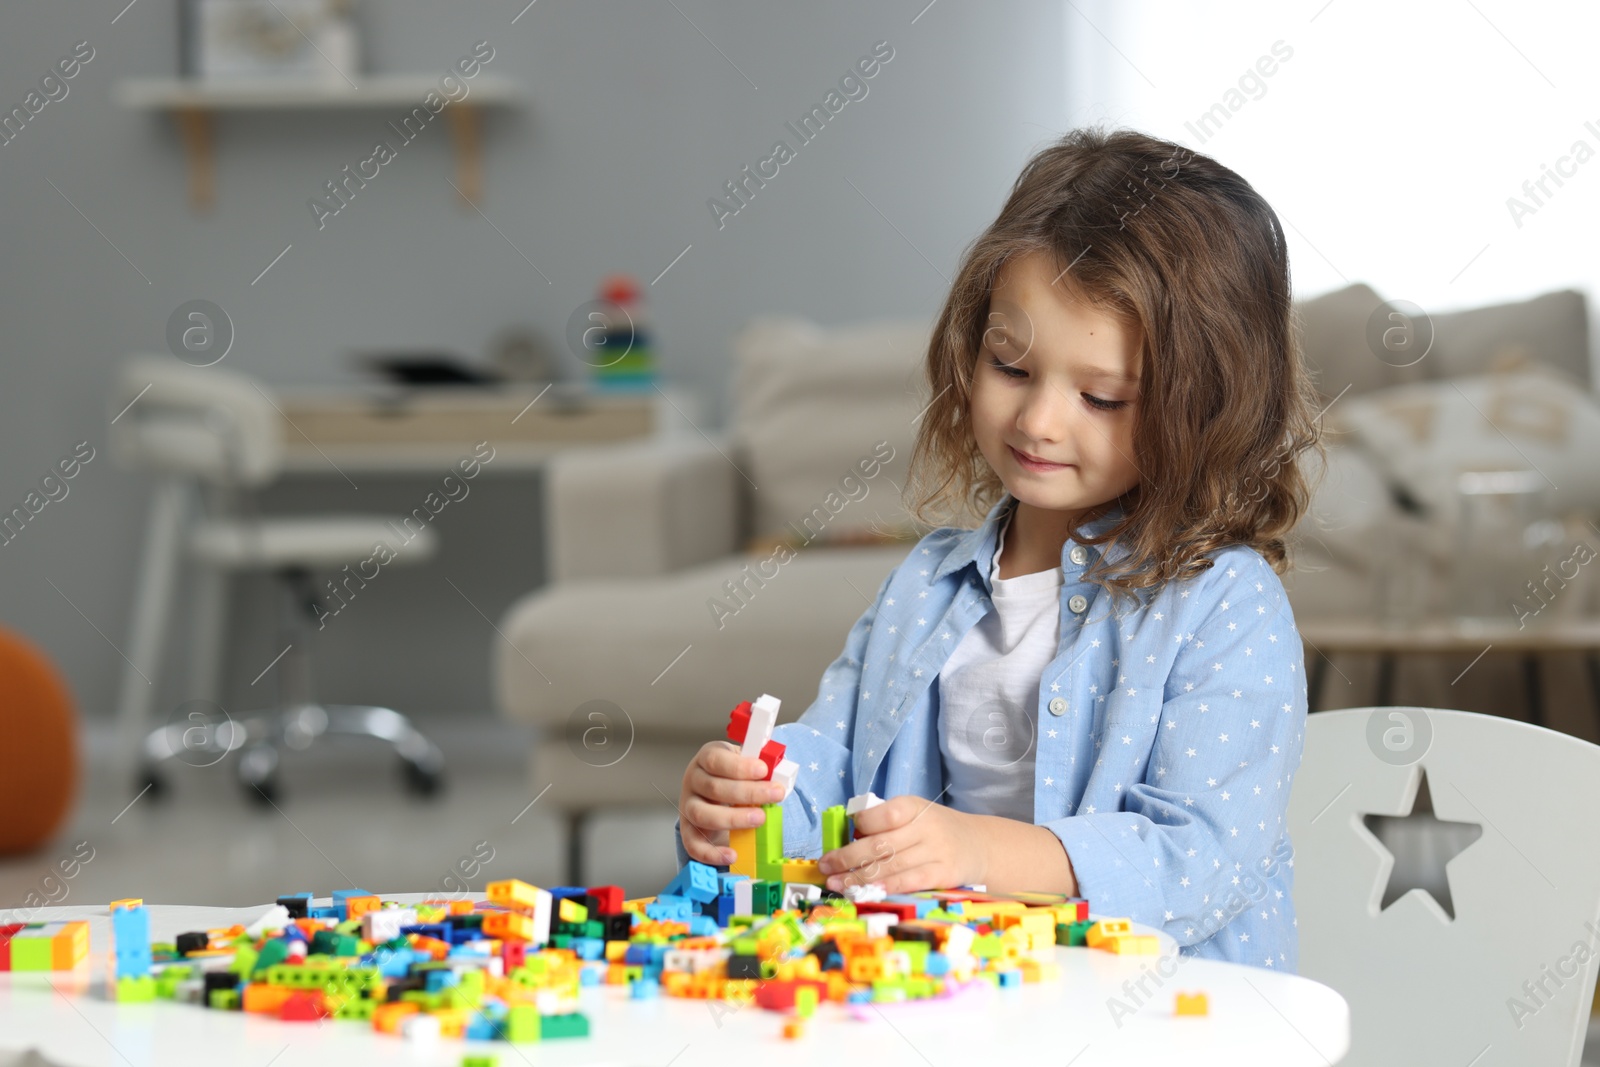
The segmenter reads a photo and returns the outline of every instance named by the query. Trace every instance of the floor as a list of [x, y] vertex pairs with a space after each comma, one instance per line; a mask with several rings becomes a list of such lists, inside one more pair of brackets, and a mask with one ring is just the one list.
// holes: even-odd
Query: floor
[[[51, 846], [26, 858], [0, 861], [0, 910], [62, 902], [102, 902], [135, 895], [149, 902], [242, 906], [269, 901], [279, 894], [307, 890], [323, 896], [337, 887], [360, 887], [376, 892], [481, 890], [487, 881], [514, 876], [544, 886], [562, 884], [565, 859], [562, 825], [526, 779], [526, 760], [534, 739], [532, 732], [483, 714], [452, 722], [418, 722], [447, 756], [447, 784], [437, 799], [418, 799], [405, 794], [395, 759], [380, 743], [351, 738], [322, 738], [310, 750], [285, 756], [277, 807], [250, 804], [236, 781], [231, 758], [206, 769], [175, 764], [166, 795], [143, 794], [105, 769], [112, 739], [109, 731], [90, 729], [86, 741], [86, 775], [69, 826]], [[586, 883], [621, 885], [630, 896], [653, 895], [675, 875], [674, 810], [665, 804], [593, 818], [586, 836]]]

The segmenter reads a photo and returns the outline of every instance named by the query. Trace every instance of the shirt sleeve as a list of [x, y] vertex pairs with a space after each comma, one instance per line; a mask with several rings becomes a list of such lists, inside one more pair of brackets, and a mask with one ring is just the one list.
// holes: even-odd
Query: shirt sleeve
[[[891, 571], [883, 580], [873, 602], [848, 630], [843, 650], [824, 671], [816, 698], [796, 721], [778, 724], [772, 737], [786, 746], [785, 757], [799, 765], [795, 786], [783, 803], [784, 856], [813, 858], [820, 855], [821, 813], [827, 807], [845, 804], [851, 794], [850, 760], [865, 650], [876, 617], [895, 572]], [[676, 850], [680, 869], [690, 860], [682, 841], [681, 814], [674, 827]]]
[[1280, 584], [1272, 574], [1264, 589], [1237, 600], [1218, 599], [1198, 632], [1185, 635], [1164, 687], [1162, 708], [1143, 777], [1123, 794], [1122, 810], [1078, 814], [1042, 824], [1058, 836], [1073, 866], [1082, 897], [1115, 901], [1114, 913], [1162, 929], [1182, 945], [1195, 944], [1218, 931], [1213, 915], [1242, 878], [1269, 865], [1285, 833], [1291, 780], [1301, 758], [1306, 707], [1302, 644]]

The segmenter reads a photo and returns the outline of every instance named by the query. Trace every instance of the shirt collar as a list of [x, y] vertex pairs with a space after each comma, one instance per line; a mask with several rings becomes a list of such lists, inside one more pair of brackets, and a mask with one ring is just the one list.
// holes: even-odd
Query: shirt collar
[[[981, 526], [965, 532], [958, 538], [933, 575], [935, 581], [968, 565], [976, 565], [987, 589], [999, 540], [1000, 528], [1017, 499], [1007, 491], [990, 510]], [[1079, 533], [1098, 537], [1124, 518], [1126, 509], [1118, 500], [1103, 514], [1079, 527]], [[1069, 539], [1062, 547], [1062, 568], [1068, 567], [1069, 552], [1074, 540]], [[1116, 546], [1108, 544], [1104, 547], [1110, 551]], [[1091, 552], [1097, 551], [1096, 546], [1087, 546]]]

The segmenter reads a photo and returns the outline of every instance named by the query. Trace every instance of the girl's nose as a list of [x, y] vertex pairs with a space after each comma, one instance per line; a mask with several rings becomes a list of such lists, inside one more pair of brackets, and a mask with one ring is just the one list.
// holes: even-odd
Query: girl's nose
[[1018, 432], [1032, 442], [1047, 442], [1059, 440], [1064, 434], [1064, 405], [1058, 391], [1052, 386], [1044, 385], [1030, 391], [1018, 413], [1016, 424]]

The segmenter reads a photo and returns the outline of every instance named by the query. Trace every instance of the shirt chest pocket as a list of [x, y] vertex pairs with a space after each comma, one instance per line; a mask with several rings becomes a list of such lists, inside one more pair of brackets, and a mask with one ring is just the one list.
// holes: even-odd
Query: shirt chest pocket
[[1163, 701], [1160, 687], [1123, 686], [1107, 694], [1103, 704], [1098, 702], [1095, 724], [1103, 755], [1112, 756], [1119, 754], [1146, 756], [1154, 747], [1160, 724]]

